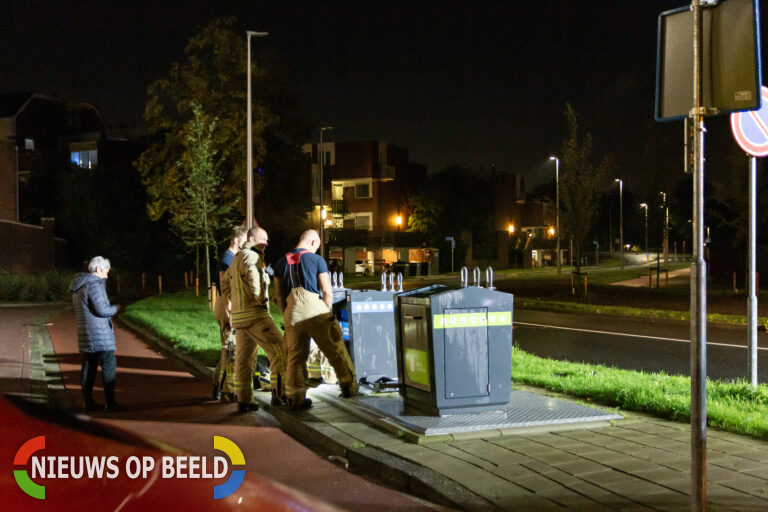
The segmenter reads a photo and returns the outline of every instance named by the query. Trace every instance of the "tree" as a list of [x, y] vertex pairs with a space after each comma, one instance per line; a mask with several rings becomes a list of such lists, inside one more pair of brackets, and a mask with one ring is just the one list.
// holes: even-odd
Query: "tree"
[[565, 234], [573, 240], [575, 271], [579, 272], [582, 249], [594, 225], [598, 210], [598, 200], [613, 166], [612, 159], [606, 156], [598, 166], [593, 163], [591, 134], [580, 135], [576, 111], [567, 103], [565, 113], [570, 129], [570, 137], [564, 143], [562, 149], [563, 174], [561, 176], [560, 196], [561, 204], [561, 222]]
[[432, 196], [421, 194], [410, 198], [410, 203], [412, 208], [412, 212], [408, 219], [408, 231], [429, 234], [434, 234], [438, 226], [438, 220], [442, 213], [442, 207]]
[[211, 284], [210, 267], [210, 247], [215, 245], [214, 233], [220, 228], [230, 207], [217, 199], [217, 191], [222, 178], [218, 170], [217, 151], [213, 146], [218, 119], [207, 119], [200, 105], [192, 104], [193, 118], [185, 127], [182, 134], [185, 150], [177, 166], [183, 170], [187, 185], [184, 189], [187, 199], [172, 210], [171, 225], [189, 246], [203, 246], [206, 270], [206, 284], [208, 290]]
[[[222, 178], [217, 193], [219, 198], [232, 207], [233, 215], [240, 220], [245, 219], [246, 205], [245, 199], [247, 138], [246, 101], [247, 48], [244, 39], [235, 32], [237, 21], [233, 18], [213, 21], [189, 41], [185, 49], [185, 61], [172, 64], [168, 77], [157, 80], [149, 87], [145, 115], [154, 141], [136, 162], [147, 188], [147, 211], [151, 219], [157, 220], [177, 209], [184, 200], [185, 174], [178, 165], [184, 150], [182, 127], [192, 119], [192, 103], [199, 104], [204, 112], [218, 117], [217, 129], [212, 136], [212, 146], [217, 152], [217, 164]], [[299, 110], [300, 101], [292, 86], [295, 80], [275, 51], [265, 50], [252, 64], [254, 211], [258, 223], [271, 229], [290, 229], [301, 224], [311, 207], [308, 175], [305, 180], [299, 173], [306, 167], [300, 145], [310, 138], [311, 125]]]
[[[178, 211], [185, 199], [186, 175], [180, 165], [185, 148], [184, 127], [194, 117], [192, 105], [200, 105], [202, 110], [219, 118], [218, 129], [212, 134], [211, 147], [217, 152], [222, 181], [217, 193], [223, 202], [230, 205], [241, 214], [245, 213], [244, 189], [246, 170], [246, 90], [247, 52], [243, 39], [234, 33], [235, 18], [215, 20], [189, 41], [184, 50], [185, 62], [172, 64], [169, 76], [155, 81], [149, 87], [144, 116], [150, 132], [155, 135], [155, 140], [135, 163], [142, 175], [148, 194], [147, 211], [150, 218], [155, 221], [171, 211]], [[253, 122], [252, 131], [254, 168], [257, 168], [266, 153], [266, 146], [263, 136], [264, 129], [275, 122], [275, 117], [257, 93], [253, 99]], [[257, 81], [263, 77], [263, 71], [252, 62], [252, 74]]]

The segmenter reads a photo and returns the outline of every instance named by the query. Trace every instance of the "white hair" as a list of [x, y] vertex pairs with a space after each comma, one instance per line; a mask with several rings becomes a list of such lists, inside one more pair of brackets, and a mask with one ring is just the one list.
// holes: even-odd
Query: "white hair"
[[100, 256], [96, 256], [91, 259], [88, 265], [88, 271], [92, 273], [103, 271], [110, 269], [110, 263], [109, 259]]

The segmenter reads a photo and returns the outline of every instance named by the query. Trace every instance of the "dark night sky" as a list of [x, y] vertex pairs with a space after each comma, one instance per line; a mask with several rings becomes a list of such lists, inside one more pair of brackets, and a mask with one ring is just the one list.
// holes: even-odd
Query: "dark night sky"
[[424, 1], [270, 2], [237, 0], [213, 1], [0, 0], [0, 92], [34, 90], [95, 103], [112, 126], [141, 121], [147, 85], [157, 78], [166, 76], [171, 63], [181, 58], [184, 45], [197, 29], [216, 17], [237, 16], [242, 28], [270, 32], [268, 39], [254, 39], [254, 51], [267, 44], [278, 49], [293, 70], [306, 112], [318, 125], [334, 125], [328, 140], [383, 138], [410, 149], [411, 160], [425, 163], [432, 173], [454, 163], [488, 171], [494, 162], [498, 170], [524, 173], [529, 185], [552, 177], [548, 156], [558, 151], [567, 133], [563, 112], [567, 100], [579, 110], [582, 125], [592, 132], [598, 149], [616, 154], [619, 176], [638, 187], [646, 184], [638, 169], [649, 139], [660, 141], [652, 150], [666, 153], [669, 176], [680, 177], [682, 123], [660, 125], [653, 120], [657, 18], [660, 12], [686, 4], [679, 0], [632, 0]]

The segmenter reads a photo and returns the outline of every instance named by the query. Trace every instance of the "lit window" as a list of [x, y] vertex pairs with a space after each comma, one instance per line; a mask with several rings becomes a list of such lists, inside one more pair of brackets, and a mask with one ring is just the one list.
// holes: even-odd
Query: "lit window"
[[86, 168], [91, 169], [97, 166], [98, 163], [97, 150], [85, 150], [81, 151], [71, 152], [71, 157], [70, 159], [72, 163], [82, 168]]
[[362, 184], [355, 184], [355, 198], [371, 198], [370, 185], [371, 184], [366, 183]]
[[35, 149], [35, 143], [34, 139], [30, 138], [25, 138], [24, 140], [24, 144], [25, 150], [29, 150], [34, 151]]

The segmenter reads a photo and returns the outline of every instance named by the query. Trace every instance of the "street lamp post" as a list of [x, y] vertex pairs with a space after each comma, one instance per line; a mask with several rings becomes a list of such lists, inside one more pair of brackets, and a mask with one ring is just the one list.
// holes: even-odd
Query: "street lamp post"
[[[320, 142], [318, 154], [319, 154], [320, 184], [320, 199], [321, 217], [324, 210], [323, 178], [323, 161], [324, 157], [323, 150], [324, 147], [323, 142], [323, 132], [327, 130], [333, 130], [332, 126], [320, 127]], [[320, 253], [321, 257], [325, 258], [324, 247], [324, 219], [322, 219], [320, 227]]]
[[669, 214], [669, 210], [667, 202], [666, 193], [664, 192], [659, 192], [659, 194], [662, 198], [664, 211], [665, 211], [665, 217], [663, 235], [663, 255], [665, 262], [665, 269], [668, 273], [668, 234]]
[[559, 158], [555, 156], [550, 156], [550, 160], [554, 160], [556, 165], [556, 234], [557, 238], [556, 247], [557, 269], [558, 274], [561, 273], [560, 237], [559, 209]]
[[648, 207], [647, 203], [641, 203], [639, 206], [645, 210], [645, 245], [646, 261], [647, 265], [649, 263], [648, 242]]
[[246, 227], [250, 230], [253, 226], [254, 217], [253, 212], [253, 186], [252, 163], [252, 110], [251, 87], [251, 45], [250, 41], [252, 36], [259, 37], [264, 37], [269, 36], [267, 32], [246, 31], [247, 37], [247, 182], [246, 199], [247, 203], [246, 208]]
[[623, 271], [624, 266], [623, 253], [624, 248], [623, 227], [623, 180], [618, 178], [613, 181], [619, 183], [620, 193], [620, 245], [620, 267]]

